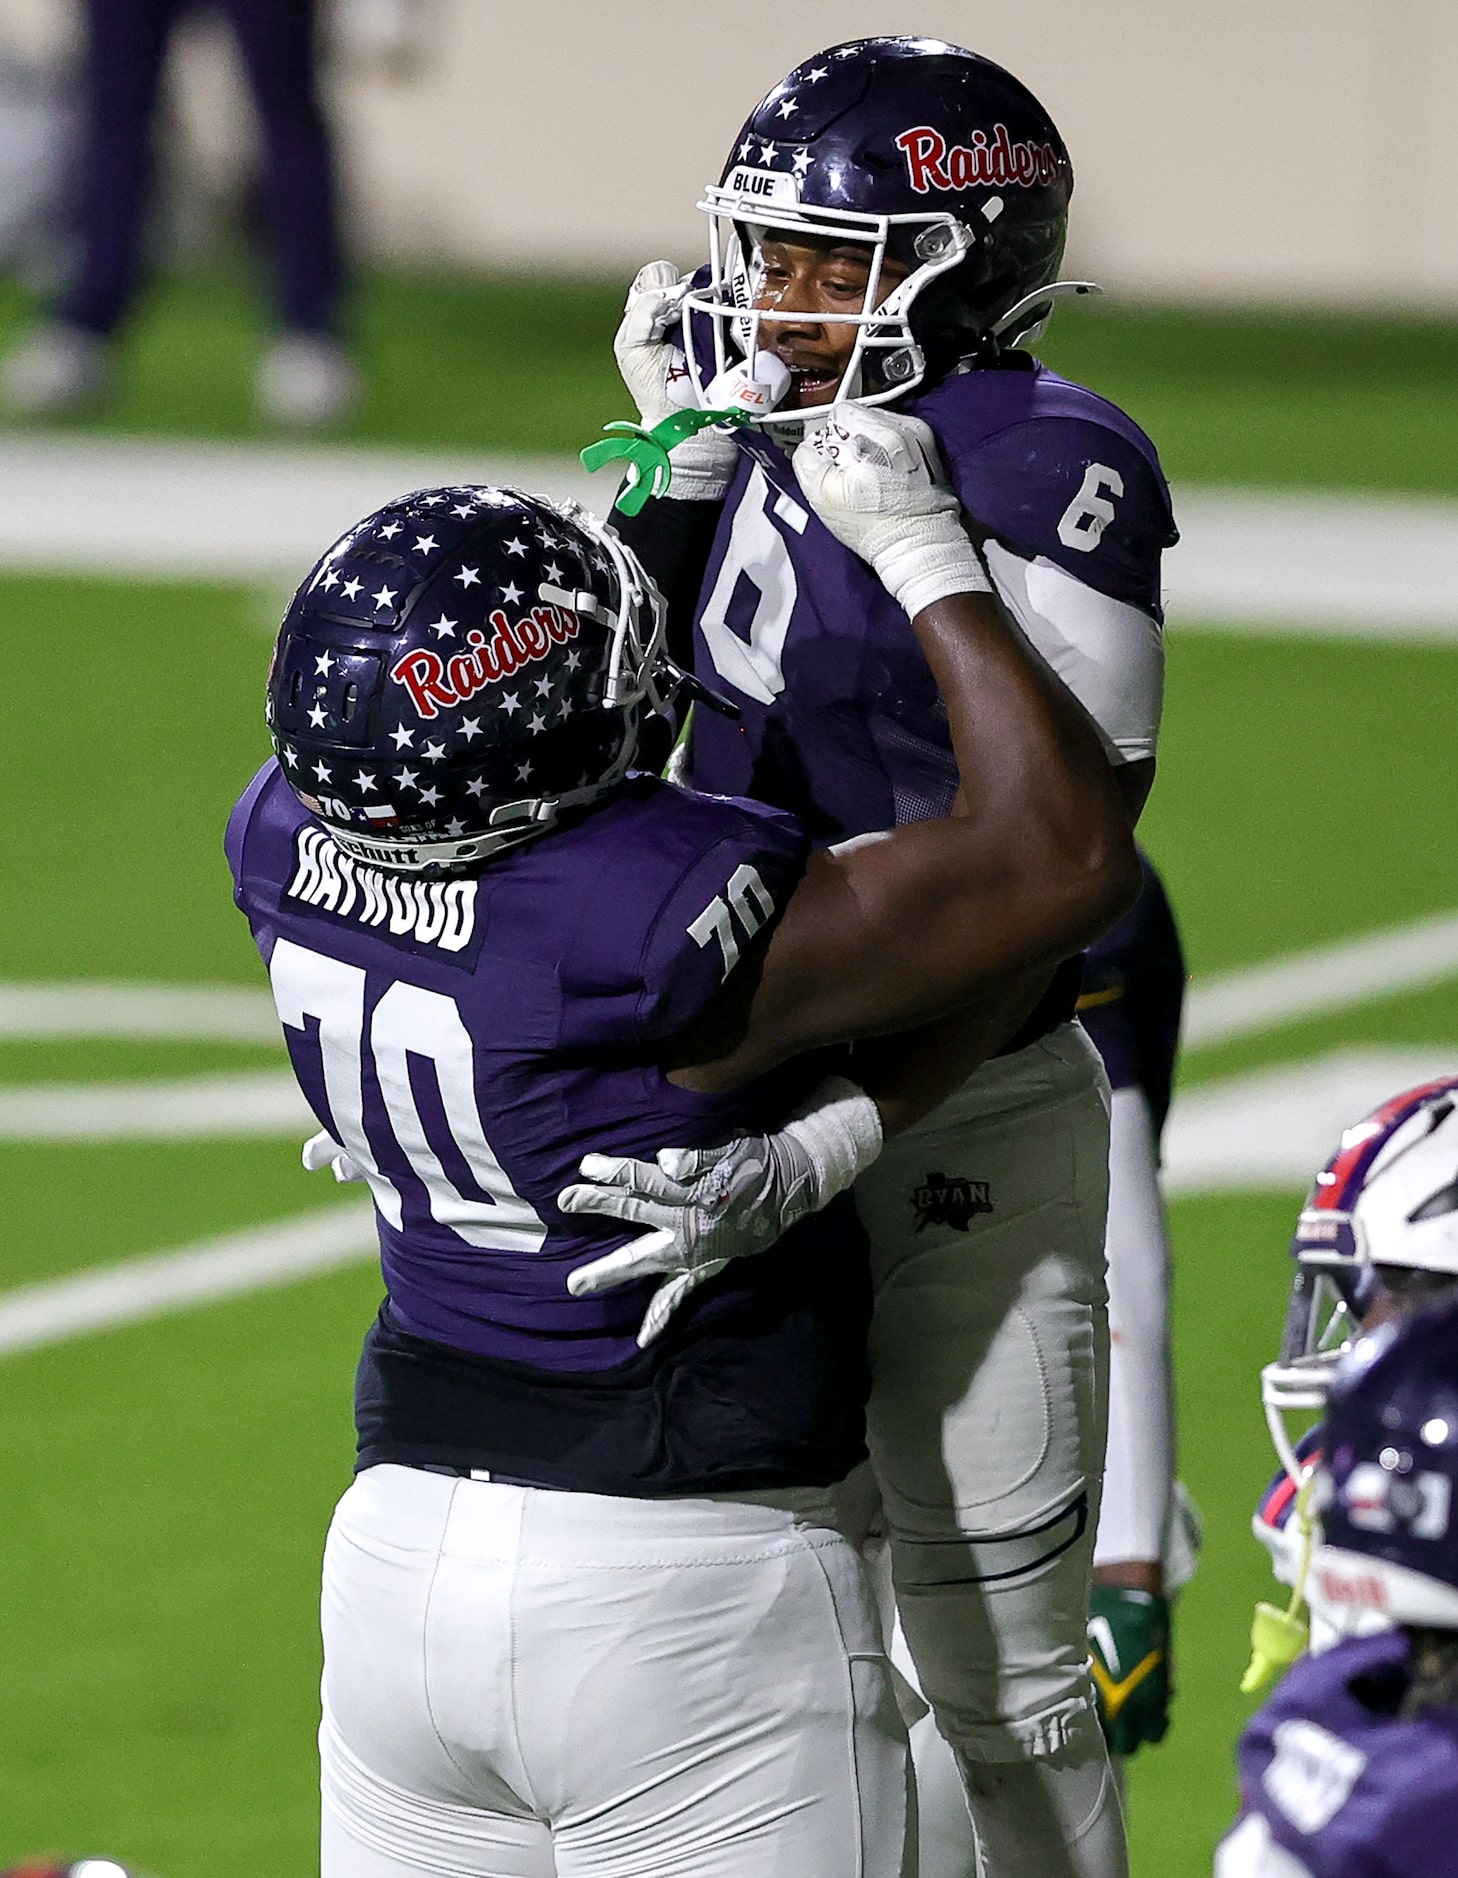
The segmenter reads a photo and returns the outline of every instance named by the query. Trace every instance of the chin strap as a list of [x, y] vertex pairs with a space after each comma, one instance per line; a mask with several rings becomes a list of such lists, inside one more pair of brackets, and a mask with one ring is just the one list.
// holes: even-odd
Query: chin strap
[[1251, 1657], [1239, 1686], [1242, 1695], [1252, 1695], [1265, 1689], [1308, 1649], [1310, 1626], [1303, 1612], [1306, 1586], [1313, 1551], [1314, 1529], [1308, 1506], [1310, 1478], [1300, 1488], [1290, 1516], [1300, 1522], [1302, 1540], [1300, 1559], [1289, 1603], [1284, 1611], [1264, 1601], [1257, 1602], [1251, 1623]]

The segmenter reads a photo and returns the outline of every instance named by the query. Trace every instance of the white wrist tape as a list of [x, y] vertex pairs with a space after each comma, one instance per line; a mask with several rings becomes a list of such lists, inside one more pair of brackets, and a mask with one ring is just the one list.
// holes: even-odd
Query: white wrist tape
[[879, 1157], [884, 1139], [880, 1115], [875, 1103], [858, 1086], [842, 1076], [827, 1077], [785, 1125], [783, 1133], [793, 1138], [815, 1168], [813, 1204], [805, 1210], [816, 1210], [847, 1189]]
[[954, 514], [908, 518], [901, 524], [899, 533], [870, 558], [874, 571], [910, 619], [937, 601], [957, 593], [991, 593], [992, 585], [977, 549], [964, 529], [953, 497]]

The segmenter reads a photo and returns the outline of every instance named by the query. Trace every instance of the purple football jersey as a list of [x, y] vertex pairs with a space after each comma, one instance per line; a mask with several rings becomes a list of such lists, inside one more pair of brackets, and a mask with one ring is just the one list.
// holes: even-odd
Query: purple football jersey
[[[350, 861], [303, 807], [270, 761], [234, 808], [226, 843], [240, 904], [267, 965], [294, 1069], [313, 1111], [367, 1174], [375, 1201], [388, 1301], [379, 1337], [416, 1364], [450, 1352], [463, 1400], [515, 1392], [523, 1434], [495, 1443], [478, 1464], [528, 1472], [522, 1453], [558, 1415], [548, 1461], [563, 1459], [560, 1483], [614, 1491], [681, 1491], [732, 1470], [753, 1450], [755, 1478], [777, 1478], [776, 1443], [791, 1479], [836, 1478], [857, 1456], [863, 1376], [864, 1315], [854, 1274], [859, 1230], [843, 1207], [804, 1222], [770, 1260], [740, 1260], [689, 1300], [659, 1356], [634, 1341], [652, 1282], [574, 1300], [565, 1285], [573, 1268], [637, 1235], [605, 1217], [561, 1214], [555, 1200], [588, 1151], [651, 1157], [661, 1145], [707, 1145], [739, 1131], [763, 1086], [710, 1096], [676, 1087], [656, 1064], [663, 1045], [712, 1002], [753, 934], [778, 914], [803, 869], [807, 843], [791, 817], [753, 804], [705, 798], [638, 775], [588, 815], [498, 857], [473, 877], [419, 881]], [[654, 1472], [652, 1488], [618, 1483], [611, 1455], [585, 1470], [570, 1461], [610, 1386], [646, 1389], [662, 1414], [700, 1347], [718, 1339], [716, 1391], [755, 1439], [715, 1429], [719, 1455], [622, 1463]], [[779, 1399], [740, 1350], [805, 1372]], [[844, 1301], [832, 1304], [823, 1266], [850, 1251]], [[383, 1441], [401, 1459], [442, 1445], [426, 1435]], [[557, 1378], [548, 1409], [531, 1393], [542, 1377]], [[558, 1481], [539, 1450], [530, 1477]], [[672, 1440], [660, 1427], [639, 1448]]]
[[1449, 1878], [1458, 1856], [1458, 1710], [1434, 1710], [1410, 1719], [1395, 1713], [1408, 1684], [1408, 1639], [1400, 1629], [1351, 1640], [1297, 1662], [1249, 1725], [1239, 1747], [1242, 1815], [1262, 1818], [1271, 1840], [1300, 1859], [1315, 1878]]
[[[835, 540], [810, 511], [785, 453], [757, 431], [740, 437], [741, 462], [727, 498], [700, 598], [695, 638], [695, 670], [711, 686], [727, 693], [742, 710], [737, 724], [700, 710], [695, 725], [691, 775], [697, 787], [769, 801], [798, 815], [819, 843], [945, 814], [958, 784], [944, 707], [906, 615], [864, 563]], [[1166, 486], [1153, 447], [1136, 425], [1106, 401], [1017, 354], [1003, 367], [956, 374], [904, 406], [935, 432], [951, 479], [967, 511], [996, 540], [1026, 561], [1044, 560], [1098, 593], [1159, 619], [1160, 553], [1176, 539]]]

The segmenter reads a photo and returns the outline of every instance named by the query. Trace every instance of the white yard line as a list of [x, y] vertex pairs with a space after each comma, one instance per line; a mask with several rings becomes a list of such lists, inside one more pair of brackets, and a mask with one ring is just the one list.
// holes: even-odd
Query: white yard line
[[[1458, 1044], [1416, 1049], [1353, 1048], [1196, 1087], [1177, 1097], [1166, 1138], [1166, 1181], [1170, 1195], [1272, 1189], [1295, 1193], [1306, 1184], [1349, 1122], [1395, 1090], [1458, 1069]], [[0, 1355], [301, 1278], [372, 1254], [375, 1240], [368, 1207], [339, 1205], [280, 1223], [0, 1295]], [[302, 1138], [314, 1123], [286, 1071], [133, 1083], [0, 1088], [0, 1139], [42, 1141], [142, 1138], [176, 1140], [266, 1135]], [[1189, 1002], [1186, 1041], [1196, 1048], [1458, 976], [1458, 914], [1445, 914], [1195, 984]], [[171, 1041], [198, 1039], [256, 1044], [277, 1039], [276, 1021], [267, 992], [230, 987], [62, 983], [0, 986], [0, 1039], [89, 1036]]]
[[1337, 1146], [1342, 1130], [1396, 1092], [1442, 1076], [1458, 1074], [1457, 1044], [1407, 1047], [1355, 1047], [1329, 1053], [1308, 1061], [1265, 1069], [1195, 1087], [1176, 1096], [1164, 1137], [1163, 1174], [1165, 1192], [1172, 1197], [1206, 1193], [1275, 1190], [1299, 1197]]
[[1182, 1040], [1188, 1049], [1262, 1032], [1289, 1023], [1436, 984], [1458, 976], [1458, 913], [1443, 913], [1397, 928], [1380, 931], [1219, 976], [1193, 981], [1188, 994]]
[[[1396, 1089], [1458, 1071], [1458, 1045], [1406, 1049], [1355, 1048], [1206, 1085], [1176, 1098], [1165, 1141], [1165, 1185], [1170, 1197], [1270, 1190], [1297, 1196], [1331, 1151], [1343, 1127]], [[291, 1283], [374, 1257], [376, 1248], [372, 1210], [364, 1203], [342, 1203], [283, 1221], [0, 1294], [0, 1357]]]
[[77, 1143], [128, 1140], [185, 1141], [283, 1137], [301, 1140], [318, 1126], [289, 1069], [179, 1078], [69, 1084], [38, 1083], [0, 1087], [0, 1143]]
[[212, 1041], [243, 1044], [278, 1044], [279, 1025], [272, 999], [266, 990], [202, 984], [176, 986], [98, 981], [59, 981], [52, 983], [0, 983], [0, 1042], [77, 1038], [148, 1041]]
[[[1184, 1037], [1186, 1048], [1198, 1048], [1458, 977], [1458, 912], [1447, 912], [1191, 983], [1188, 996]], [[51, 983], [0, 983], [0, 1042], [84, 1037], [139, 1041], [212, 1041], [267, 1045], [279, 1041], [278, 1021], [267, 990], [223, 985], [180, 985], [94, 981], [58, 981]]]
[[1183, 539], [1165, 562], [1166, 610], [1174, 624], [1342, 637], [1458, 641], [1458, 503], [1437, 499], [1203, 488], [1175, 490], [1175, 507]]
[[438, 484], [492, 481], [557, 496], [572, 496], [605, 509], [616, 486], [610, 473], [595, 482], [571, 459], [420, 455], [352, 448], [0, 433], [0, 566], [18, 570], [186, 578], [298, 580], [338, 535], [386, 500], [412, 489]]
[[175, 1250], [162, 1252], [0, 1294], [0, 1356], [11, 1355], [200, 1305], [237, 1297], [363, 1261], [377, 1251], [372, 1208], [358, 1203], [341, 1204], [276, 1223], [212, 1238]]
[[[20, 571], [292, 582], [300, 577], [334, 537], [379, 503], [412, 487], [459, 481], [494, 481], [579, 500], [601, 514], [613, 498], [612, 472], [589, 478], [574, 458], [413, 454], [372, 449], [32, 433], [0, 433], [0, 567]], [[1458, 501], [1198, 487], [1174, 491], [1182, 538], [1165, 565], [1167, 610], [1176, 626], [1458, 642]]]

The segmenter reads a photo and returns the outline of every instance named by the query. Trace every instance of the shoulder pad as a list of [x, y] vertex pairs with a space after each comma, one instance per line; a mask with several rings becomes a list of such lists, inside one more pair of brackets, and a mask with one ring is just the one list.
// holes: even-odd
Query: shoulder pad
[[937, 433], [954, 487], [973, 521], [1026, 559], [1044, 557], [1093, 588], [1160, 617], [1160, 554], [1177, 540], [1168, 491], [1154, 447], [1135, 423], [1105, 400], [1044, 370], [1033, 374], [971, 373], [946, 381], [914, 407]]
[[[235, 897], [241, 907], [245, 841], [259, 803], [271, 783], [279, 782], [286, 789], [277, 759], [271, 756], [257, 772], [234, 806], [229, 817], [224, 838], [224, 852], [234, 881]], [[289, 801], [296, 801], [289, 791]]]
[[613, 829], [612, 865], [595, 873], [596, 886], [563, 966], [564, 1018], [579, 1043], [664, 1038], [683, 1028], [712, 1001], [755, 938], [778, 917], [802, 873], [809, 845], [795, 818], [755, 803], [698, 794], [654, 782]]

